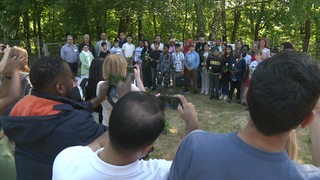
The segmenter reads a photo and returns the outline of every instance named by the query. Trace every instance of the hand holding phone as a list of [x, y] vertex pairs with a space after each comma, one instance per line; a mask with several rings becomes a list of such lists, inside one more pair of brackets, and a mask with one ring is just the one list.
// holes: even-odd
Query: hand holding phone
[[180, 103], [181, 107], [182, 105], [182, 104], [179, 98], [178, 97], [170, 96], [159, 96], [159, 97], [165, 104], [166, 109], [170, 109], [177, 110], [177, 109]]

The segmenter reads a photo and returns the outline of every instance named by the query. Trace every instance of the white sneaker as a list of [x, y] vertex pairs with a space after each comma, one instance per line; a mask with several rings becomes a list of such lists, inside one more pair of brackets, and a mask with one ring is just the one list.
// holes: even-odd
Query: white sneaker
[[219, 100], [222, 100], [224, 96], [222, 93], [219, 97]]
[[228, 100], [228, 96], [226, 95], [224, 95], [223, 100], [226, 100], [224, 101]]
[[208, 91], [204, 91], [206, 92], [203, 94], [208, 95]]

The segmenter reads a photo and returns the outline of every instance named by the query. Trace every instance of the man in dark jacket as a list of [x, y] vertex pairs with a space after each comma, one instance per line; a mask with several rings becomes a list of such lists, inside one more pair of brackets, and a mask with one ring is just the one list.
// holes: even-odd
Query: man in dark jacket
[[15, 142], [16, 147], [15, 152], [15, 156], [17, 172], [17, 179], [51, 179], [53, 162], [58, 153], [64, 149], [71, 146], [88, 144], [94, 140], [107, 130], [104, 126], [95, 123], [91, 114], [94, 108], [104, 100], [107, 93], [107, 86], [105, 83], [100, 93], [101, 95], [87, 102], [79, 103], [70, 99], [74, 85], [74, 77], [68, 64], [61, 59], [52, 57], [45, 57], [38, 60], [31, 69], [30, 78], [34, 88], [30, 95], [27, 95], [14, 106], [8, 117], [4, 117], [2, 124], [5, 134]]
[[222, 60], [219, 56], [219, 50], [218, 48], [214, 48], [213, 54], [213, 58], [211, 59], [207, 59], [207, 66], [210, 76], [210, 99], [217, 98], [215, 99], [219, 99], [220, 76], [221, 76], [222, 68]]

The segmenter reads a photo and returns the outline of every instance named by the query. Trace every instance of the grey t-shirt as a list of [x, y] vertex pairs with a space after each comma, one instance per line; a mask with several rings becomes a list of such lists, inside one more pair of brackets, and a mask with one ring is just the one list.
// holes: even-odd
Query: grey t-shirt
[[241, 179], [251, 180], [256, 179], [262, 180], [291, 179], [320, 179], [320, 168], [310, 165], [301, 165], [291, 160], [288, 156], [286, 152], [274, 153], [265, 152], [255, 148], [247, 144], [238, 137], [236, 133], [224, 134], [219, 134], [197, 130], [188, 135], [181, 144], [171, 167], [170, 172], [169, 179], [181, 179], [188, 180], [195, 179], [199, 180], [204, 179], [230, 179], [234, 180]]

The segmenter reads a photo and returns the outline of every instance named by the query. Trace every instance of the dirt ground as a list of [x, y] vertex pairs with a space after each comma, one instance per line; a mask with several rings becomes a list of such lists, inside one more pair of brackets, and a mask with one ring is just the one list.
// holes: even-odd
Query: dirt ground
[[[223, 133], [227, 133], [233, 131], [239, 131], [245, 127], [248, 117], [248, 111], [246, 111], [246, 106], [236, 104], [233, 100], [230, 104], [221, 100], [210, 100], [208, 96], [203, 95], [199, 94], [185, 94], [187, 100], [191, 102], [195, 105], [196, 110], [198, 114], [199, 122], [200, 129], [208, 131]], [[177, 111], [173, 110], [166, 110], [166, 114], [167, 124], [165, 131], [158, 139], [155, 144], [155, 151], [151, 155], [152, 158], [161, 158], [169, 160], [172, 160], [178, 147], [180, 142], [183, 138], [185, 134], [184, 130], [185, 126], [184, 122], [180, 118]], [[302, 163], [312, 163], [311, 157], [310, 146], [311, 141], [309, 129], [304, 129], [298, 128], [296, 132], [299, 146], [298, 151], [298, 161]]]

